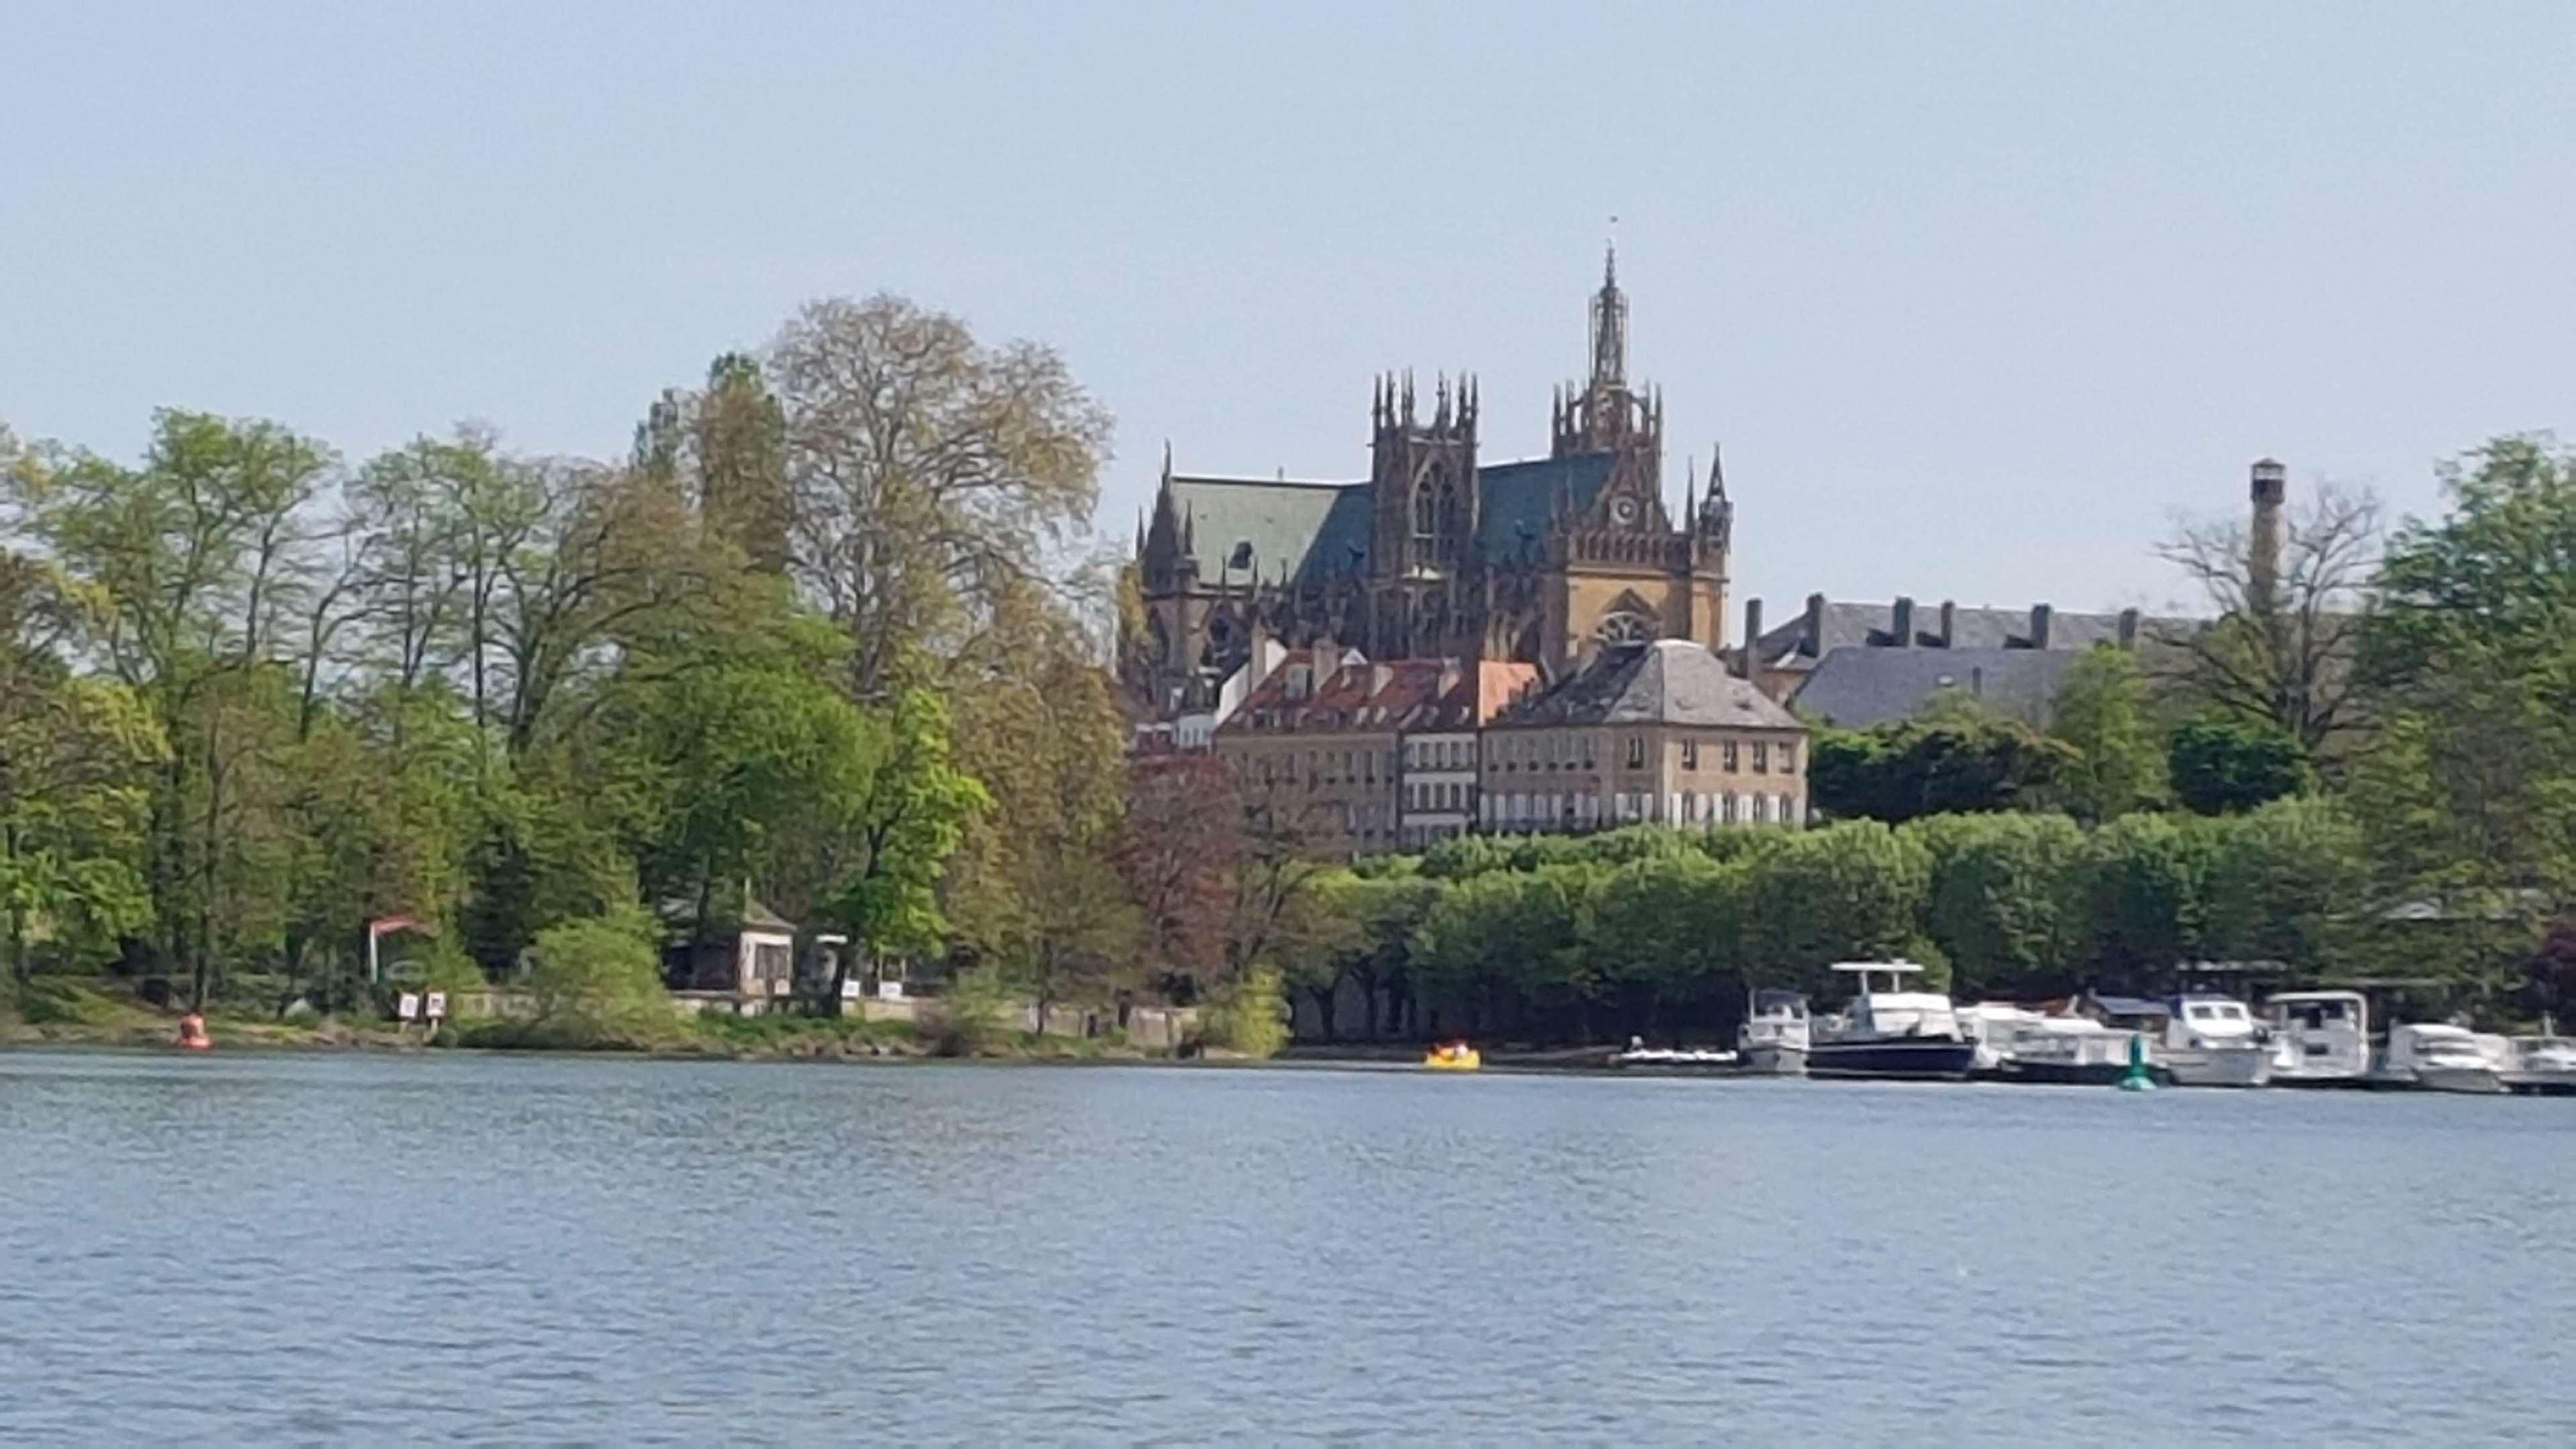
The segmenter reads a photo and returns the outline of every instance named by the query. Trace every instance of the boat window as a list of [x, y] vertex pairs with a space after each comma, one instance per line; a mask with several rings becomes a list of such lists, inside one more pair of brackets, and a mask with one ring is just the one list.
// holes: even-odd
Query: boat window
[[2188, 1008], [2189, 1017], [2195, 1020], [2211, 1020], [2218, 1018], [2218, 1013], [2214, 1007], [2195, 1004]]

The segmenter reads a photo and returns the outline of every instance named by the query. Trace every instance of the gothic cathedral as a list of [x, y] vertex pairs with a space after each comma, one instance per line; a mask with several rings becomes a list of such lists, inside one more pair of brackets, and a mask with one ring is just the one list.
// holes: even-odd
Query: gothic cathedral
[[1722, 648], [1732, 507], [1714, 460], [1705, 499], [1688, 479], [1682, 519], [1674, 521], [1662, 495], [1663, 409], [1659, 390], [1633, 390], [1626, 377], [1627, 300], [1616, 284], [1614, 254], [1591, 306], [1589, 381], [1556, 391], [1547, 458], [1490, 464], [1478, 461], [1479, 389], [1473, 376], [1436, 382], [1426, 410], [1409, 374], [1384, 376], [1373, 387], [1371, 473], [1365, 482], [1341, 484], [1186, 475], [1173, 472], [1168, 449], [1151, 517], [1140, 521], [1134, 561], [1143, 612], [1120, 651], [1127, 682], [1158, 715], [1206, 707], [1263, 638], [1293, 647], [1357, 648], [1371, 658], [1433, 657], [1525, 661], [1559, 678], [1601, 644], [1672, 637]]

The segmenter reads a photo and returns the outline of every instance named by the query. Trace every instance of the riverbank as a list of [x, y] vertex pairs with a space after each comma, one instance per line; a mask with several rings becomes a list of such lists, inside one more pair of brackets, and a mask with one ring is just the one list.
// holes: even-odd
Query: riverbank
[[[794, 1016], [679, 1015], [611, 1026], [488, 1019], [448, 1022], [434, 1036], [425, 1028], [325, 1015], [279, 1019], [213, 1012], [205, 1017], [214, 1048], [283, 1051], [383, 1051], [466, 1050], [580, 1052], [651, 1058], [761, 1060], [899, 1060], [941, 1057], [1050, 1062], [1175, 1060], [1173, 1051], [1133, 1047], [1119, 1037], [1084, 1038], [995, 1030], [966, 1040], [940, 1028], [917, 1028], [911, 1023]], [[0, 1047], [171, 1047], [177, 1037], [179, 1013], [75, 983], [50, 982], [13, 1007], [0, 996]]]

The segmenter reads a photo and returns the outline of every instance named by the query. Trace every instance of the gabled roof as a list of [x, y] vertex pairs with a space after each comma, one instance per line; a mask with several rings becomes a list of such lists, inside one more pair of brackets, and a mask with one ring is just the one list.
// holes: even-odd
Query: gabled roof
[[1586, 666], [1552, 688], [1504, 711], [1494, 724], [1504, 727], [1599, 724], [1652, 723], [1794, 730], [1803, 728], [1793, 715], [1732, 672], [1708, 649], [1692, 641], [1668, 640], [1605, 649]]

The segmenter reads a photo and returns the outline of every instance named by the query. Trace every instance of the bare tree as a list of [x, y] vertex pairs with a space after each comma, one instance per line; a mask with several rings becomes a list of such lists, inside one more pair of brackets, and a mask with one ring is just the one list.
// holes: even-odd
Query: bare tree
[[2184, 522], [2155, 552], [2189, 576], [2213, 617], [2204, 623], [2167, 626], [2157, 631], [2164, 678], [2225, 713], [2273, 725], [2316, 755], [2366, 724], [2356, 682], [2355, 655], [2369, 611], [2384, 538], [2382, 505], [2374, 495], [2327, 483], [2291, 514], [2275, 561], [2245, 522]]

